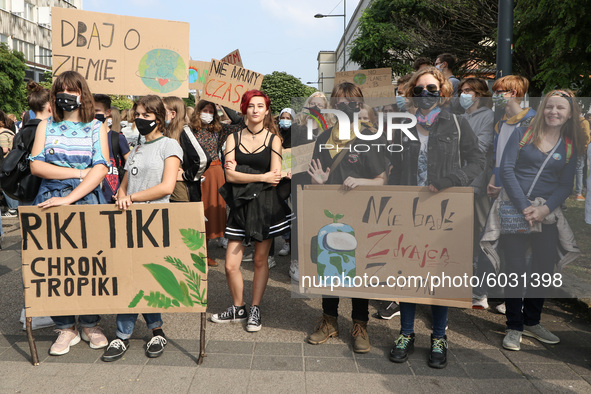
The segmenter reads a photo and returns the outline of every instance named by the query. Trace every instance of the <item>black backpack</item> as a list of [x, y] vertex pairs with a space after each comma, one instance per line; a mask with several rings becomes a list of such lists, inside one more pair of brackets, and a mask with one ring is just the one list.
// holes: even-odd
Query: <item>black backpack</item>
[[0, 179], [0, 185], [5, 193], [12, 198], [24, 202], [30, 202], [34, 200], [39, 189], [42, 179], [31, 174], [29, 156], [31, 152], [37, 126], [41, 122], [38, 118], [29, 121], [15, 137], [13, 143], [13, 148], [4, 159], [1, 166]]

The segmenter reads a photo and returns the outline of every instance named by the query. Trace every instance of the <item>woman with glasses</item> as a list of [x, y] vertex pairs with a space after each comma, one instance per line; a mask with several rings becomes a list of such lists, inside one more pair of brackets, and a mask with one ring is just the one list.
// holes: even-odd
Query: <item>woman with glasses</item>
[[[392, 168], [389, 178], [389, 183], [395, 185], [412, 185], [428, 187], [428, 190], [434, 193], [453, 186], [469, 186], [475, 177], [482, 172], [484, 165], [484, 156], [478, 148], [478, 141], [467, 120], [454, 116], [447, 108], [447, 99], [453, 95], [452, 84], [434, 66], [416, 72], [406, 86], [407, 97], [411, 95], [417, 108], [417, 126], [410, 129], [417, 140], [412, 140], [405, 136], [401, 136], [402, 151], [391, 156]], [[431, 337], [431, 350], [428, 365], [434, 368], [444, 368], [447, 363], [447, 340], [446, 333], [448, 307], [431, 305], [433, 329]], [[401, 316], [401, 331], [395, 345], [390, 351], [390, 360], [397, 363], [403, 363], [413, 351], [415, 338], [414, 327], [416, 304], [400, 302]]]

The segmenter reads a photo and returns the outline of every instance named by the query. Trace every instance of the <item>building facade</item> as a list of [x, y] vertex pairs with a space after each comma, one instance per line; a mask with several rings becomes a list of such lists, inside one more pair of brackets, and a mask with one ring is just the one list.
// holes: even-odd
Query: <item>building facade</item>
[[22, 52], [25, 56], [27, 67], [25, 79], [39, 82], [43, 78], [43, 74], [52, 69], [51, 46], [51, 7], [58, 7], [82, 9], [82, 0], [0, 0], [0, 42], [7, 43], [9, 48]]

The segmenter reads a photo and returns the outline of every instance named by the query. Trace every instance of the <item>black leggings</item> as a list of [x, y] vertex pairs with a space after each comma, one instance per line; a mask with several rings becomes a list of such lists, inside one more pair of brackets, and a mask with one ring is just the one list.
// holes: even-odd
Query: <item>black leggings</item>
[[[369, 319], [369, 300], [367, 299], [352, 298], [352, 319], [367, 322]], [[340, 299], [339, 297], [331, 297], [323, 296], [322, 301], [323, 312], [327, 315], [337, 317], [338, 315], [338, 307]]]

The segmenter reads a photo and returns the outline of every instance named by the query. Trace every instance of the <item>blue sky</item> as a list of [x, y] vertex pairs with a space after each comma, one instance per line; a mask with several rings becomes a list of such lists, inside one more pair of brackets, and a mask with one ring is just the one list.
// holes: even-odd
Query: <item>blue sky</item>
[[[304, 83], [317, 80], [317, 55], [319, 50], [335, 50], [343, 32], [343, 19], [339, 17], [316, 19], [312, 16], [317, 13], [328, 14], [334, 9], [333, 14], [342, 14], [343, 10], [342, 0], [219, 0], [212, 1], [196, 0], [191, 1], [181, 0], [84, 0], [83, 9], [89, 11], [190, 22], [190, 54], [192, 59], [208, 61], [212, 58], [221, 58], [238, 47], [246, 68], [266, 74], [276, 71], [284, 71], [301, 79]], [[347, 0], [347, 18], [349, 19], [360, 0]]]

